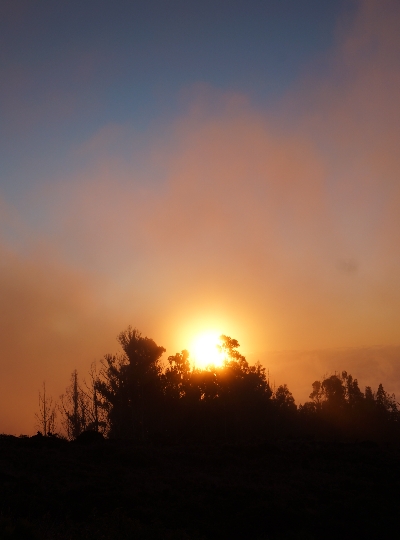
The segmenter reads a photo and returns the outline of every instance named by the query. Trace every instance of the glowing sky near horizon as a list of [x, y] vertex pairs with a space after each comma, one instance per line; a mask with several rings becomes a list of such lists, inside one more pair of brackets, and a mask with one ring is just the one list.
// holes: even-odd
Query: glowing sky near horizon
[[[297, 401], [304, 400], [309, 385], [327, 369], [359, 369], [353, 375], [374, 386], [377, 376], [397, 390], [399, 367], [393, 347], [400, 345], [400, 159], [399, 146], [400, 104], [400, 4], [394, 0], [169, 1], [81, 1], [32, 3], [27, 0], [3, 0], [0, 4], [0, 298], [0, 431], [29, 431], [42, 380], [57, 396], [63, 391], [75, 366], [84, 373], [92, 361], [117, 350], [115, 336], [130, 324], [165, 347], [168, 355], [189, 347], [197, 334], [214, 330], [238, 339], [243, 354], [264, 364], [290, 384]], [[346, 354], [348, 365], [337, 365], [331, 360], [305, 360], [305, 351], [331, 348], [365, 352]], [[367, 347], [391, 348], [373, 369]], [[292, 351], [286, 361], [278, 351]]]

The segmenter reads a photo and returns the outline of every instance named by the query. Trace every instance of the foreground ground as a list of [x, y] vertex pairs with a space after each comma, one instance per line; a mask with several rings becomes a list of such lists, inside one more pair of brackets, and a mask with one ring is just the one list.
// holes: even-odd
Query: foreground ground
[[395, 538], [400, 525], [400, 449], [395, 445], [380, 445], [371, 442], [353, 443], [326, 443], [302, 440], [285, 440], [255, 444], [229, 444], [194, 446], [138, 446], [128, 442], [106, 441], [85, 445], [50, 439], [23, 439], [0, 435], [0, 538], [43, 539], [193, 539], [238, 538], [264, 539]]

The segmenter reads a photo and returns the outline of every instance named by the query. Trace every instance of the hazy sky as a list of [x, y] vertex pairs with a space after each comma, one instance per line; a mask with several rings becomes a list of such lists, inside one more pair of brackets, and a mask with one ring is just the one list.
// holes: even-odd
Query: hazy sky
[[118, 349], [114, 336], [130, 323], [167, 349], [167, 355], [188, 347], [196, 333], [214, 328], [239, 340], [243, 354], [268, 366], [277, 383], [288, 382], [298, 401], [304, 401], [312, 382], [328, 370], [348, 369], [365, 384], [387, 383], [388, 389], [400, 391], [400, 180], [400, 36], [400, 3], [396, 0], [294, 0], [134, 1], [45, 1], [1, 0], [0, 13], [0, 431], [32, 431], [37, 392], [44, 379], [56, 398], [64, 389], [74, 366], [83, 374], [93, 360]]

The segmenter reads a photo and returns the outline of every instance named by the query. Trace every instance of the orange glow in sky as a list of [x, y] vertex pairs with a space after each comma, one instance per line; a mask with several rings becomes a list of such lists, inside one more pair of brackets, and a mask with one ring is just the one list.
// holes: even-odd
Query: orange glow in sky
[[[132, 93], [141, 77], [133, 68], [131, 84], [117, 77], [131, 64], [136, 42], [127, 48], [126, 63], [103, 70], [105, 58], [120, 58], [116, 52], [96, 49], [112, 41], [100, 36], [78, 54], [75, 41], [65, 39], [70, 30], [49, 28], [47, 50], [41, 35], [48, 13], [30, 25], [30, 2], [0, 2], [0, 22], [4, 16], [2, 5], [15, 12], [4, 26], [7, 61], [1, 63], [0, 133], [0, 433], [32, 433], [39, 390], [44, 383], [55, 399], [64, 392], [74, 368], [83, 380], [92, 361], [121, 352], [116, 336], [130, 324], [166, 350], [163, 360], [187, 348], [191, 364], [199, 368], [223, 362], [216, 347], [221, 333], [239, 341], [241, 352], [251, 364], [260, 361], [277, 385], [287, 383], [298, 404], [308, 399], [312, 382], [333, 370], [348, 370], [362, 385], [383, 383], [386, 390], [400, 395], [400, 138], [400, 68], [400, 2], [389, 0], [359, 0], [352, 16], [338, 19], [331, 47], [296, 67], [293, 81], [267, 100], [258, 95], [260, 73], [269, 74], [263, 59], [255, 71], [254, 87], [235, 85], [218, 68], [216, 80], [204, 78], [203, 61], [197, 79], [179, 75], [173, 95], [166, 96], [168, 57], [175, 66], [177, 43], [172, 39], [169, 53], [158, 43], [153, 52], [160, 78], [137, 92], [160, 103], [157, 110], [138, 101], [138, 111], [149, 111], [148, 123], [130, 113], [135, 101]], [[217, 41], [206, 50], [222, 60], [220, 27], [214, 21]], [[138, 68], [153, 74], [145, 52], [138, 56]], [[148, 28], [165, 28], [167, 39], [175, 35], [162, 20], [159, 27], [152, 25]], [[276, 49], [257, 40], [253, 42], [257, 50]], [[188, 49], [182, 47], [182, 60], [194, 63]], [[230, 64], [238, 74], [236, 46]], [[115, 97], [105, 90], [115, 77]], [[202, 51], [201, 41], [192, 43], [194, 50]], [[262, 86], [276, 88], [267, 77]], [[260, 19], [260, 37], [267, 35]], [[60, 34], [60, 46], [51, 41]], [[104, 70], [104, 85], [97, 79]], [[56, 7], [53, 16], [62, 22]], [[191, 36], [184, 25], [182, 35]]]

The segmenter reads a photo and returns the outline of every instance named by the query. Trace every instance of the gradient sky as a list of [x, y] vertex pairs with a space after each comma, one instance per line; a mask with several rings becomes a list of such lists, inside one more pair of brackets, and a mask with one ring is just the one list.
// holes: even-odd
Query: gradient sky
[[32, 432], [38, 390], [43, 379], [56, 398], [64, 389], [75, 366], [83, 375], [92, 361], [118, 349], [114, 336], [130, 323], [167, 349], [167, 355], [188, 347], [197, 332], [215, 329], [238, 339], [250, 361], [261, 360], [277, 384], [288, 382], [298, 402], [306, 399], [313, 381], [331, 370], [347, 369], [364, 384], [384, 383], [389, 391], [400, 392], [400, 154], [399, 149], [400, 101], [400, 4], [397, 0], [163, 1], [47, 1], [1, 0], [0, 9], [0, 432]]

